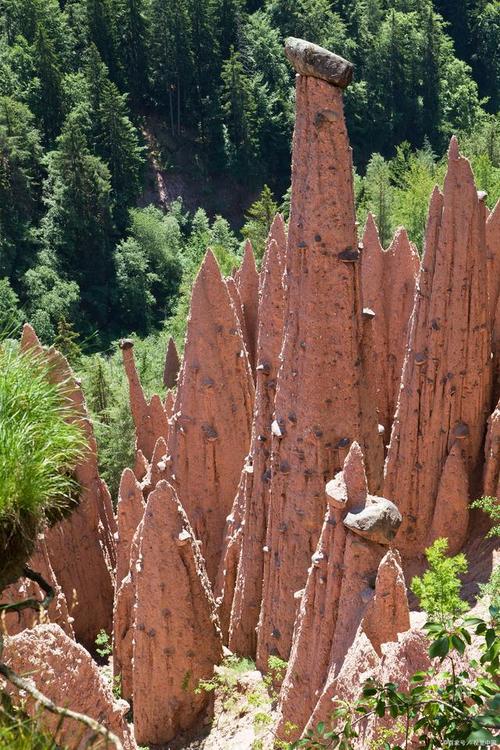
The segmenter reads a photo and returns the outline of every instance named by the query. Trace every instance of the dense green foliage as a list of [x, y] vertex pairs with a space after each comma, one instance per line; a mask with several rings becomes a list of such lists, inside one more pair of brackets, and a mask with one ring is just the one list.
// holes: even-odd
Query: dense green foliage
[[0, 345], [0, 546], [2, 553], [0, 560], [0, 590], [18, 578], [32, 551], [38, 534], [43, 527], [54, 523], [74, 508], [74, 500], [78, 495], [78, 485], [72, 474], [75, 466], [84, 455], [86, 444], [85, 432], [78, 423], [70, 421], [74, 415], [74, 407], [68, 396], [66, 383], [51, 384], [49, 367], [43, 358], [31, 351], [22, 354], [12, 340], [2, 340]]
[[[442, 179], [442, 158], [450, 133], [459, 131], [466, 153], [471, 156], [480, 187], [488, 191], [491, 205], [499, 194], [498, 95], [500, 79], [500, 11], [497, 3], [485, 0], [352, 0], [92, 0], [0, 0], [0, 321], [15, 327], [27, 316], [45, 342], [52, 342], [62, 321], [73, 326], [84, 349], [105, 349], [113, 339], [132, 330], [146, 336], [174, 314], [179, 334], [195, 256], [200, 257], [191, 234], [207, 240], [206, 216], [186, 216], [178, 204], [165, 214], [154, 208], [136, 208], [147, 189], [146, 162], [155, 155], [168, 173], [180, 149], [189, 154], [188, 163], [177, 164], [178, 171], [187, 170], [207, 186], [214, 178], [245, 188], [247, 205], [262, 191], [261, 196], [247, 212], [244, 234], [250, 234], [260, 256], [269, 217], [288, 188], [293, 107], [293, 72], [283, 56], [283, 38], [289, 34], [306, 37], [349, 57], [356, 65], [356, 78], [346, 93], [346, 112], [357, 171], [358, 205], [361, 222], [369, 209], [376, 213], [385, 243], [396, 225], [405, 222], [414, 241], [421, 244], [427, 200], [433, 183]], [[223, 220], [215, 218], [210, 228], [222, 253], [235, 254], [239, 244]], [[165, 123], [165, 138], [156, 154], [150, 135], [153, 121]], [[213, 203], [222, 214], [226, 209], [223, 195]]]

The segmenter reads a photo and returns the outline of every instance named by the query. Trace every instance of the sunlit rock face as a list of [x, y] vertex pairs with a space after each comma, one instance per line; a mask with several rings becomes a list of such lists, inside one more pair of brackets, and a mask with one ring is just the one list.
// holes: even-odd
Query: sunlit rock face
[[215, 609], [215, 604], [202, 557], [187, 517], [172, 487], [165, 481], [161, 481], [149, 496], [142, 525], [137, 564], [134, 610], [133, 671], [134, 729], [139, 745], [167, 743], [179, 733], [196, 725], [211, 697], [203, 690], [197, 691], [200, 680], [209, 680], [213, 674], [213, 667], [222, 660], [222, 640]]
[[180, 372], [168, 446], [169, 461], [168, 465], [169, 479], [175, 488], [185, 509], [201, 547], [210, 581], [214, 585], [222, 552], [226, 517], [230, 514], [245, 457], [249, 450], [254, 397], [254, 384], [238, 319], [225, 282], [222, 277], [215, 257], [208, 251], [194, 284], [187, 330], [183, 364]]
[[291, 210], [284, 284], [286, 297], [281, 365], [277, 380], [272, 445], [272, 467], [261, 613], [258, 628], [257, 665], [264, 669], [271, 653], [287, 660], [290, 652], [296, 605], [293, 594], [304, 587], [311, 556], [318, 542], [325, 512], [324, 483], [340, 470], [352, 442], [357, 439], [364, 452], [370, 488], [376, 491], [380, 485], [384, 450], [377, 429], [374, 379], [366, 378], [362, 341], [363, 331], [360, 268], [360, 253], [357, 242], [352, 177], [352, 159], [344, 119], [341, 89], [316, 76], [298, 75], [296, 81], [296, 120], [293, 145]]
[[451, 551], [456, 551], [464, 543], [468, 521], [468, 482], [480, 468], [485, 427], [491, 406], [492, 380], [491, 331], [486, 264], [485, 207], [482, 197], [477, 193], [469, 162], [459, 154], [457, 140], [452, 137], [448, 155], [448, 167], [442, 195], [436, 187], [431, 199], [425, 239], [425, 248], [417, 288], [402, 376], [398, 405], [392, 432], [385, 471], [384, 494], [397, 500], [404, 519], [396, 542], [405, 555], [418, 554], [438, 535], [449, 537]]

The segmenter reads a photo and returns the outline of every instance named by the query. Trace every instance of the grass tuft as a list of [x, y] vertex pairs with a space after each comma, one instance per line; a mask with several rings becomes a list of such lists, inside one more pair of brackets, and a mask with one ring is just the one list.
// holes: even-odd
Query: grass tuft
[[41, 526], [62, 516], [74, 502], [78, 494], [78, 485], [73, 475], [76, 464], [83, 458], [86, 448], [86, 439], [81, 425], [74, 421], [74, 408], [69, 397], [69, 383], [51, 383], [49, 379], [49, 367], [44, 358], [32, 351], [23, 353], [11, 341], [2, 341], [0, 345], [0, 545], [6, 558], [10, 550], [30, 546]]

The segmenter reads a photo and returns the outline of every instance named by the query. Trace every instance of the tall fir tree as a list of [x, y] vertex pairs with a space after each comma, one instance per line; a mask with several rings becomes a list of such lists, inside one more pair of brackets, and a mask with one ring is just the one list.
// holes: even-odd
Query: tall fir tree
[[146, 4], [144, 0], [113, 0], [114, 26], [114, 36], [117, 56], [125, 89], [129, 92], [131, 101], [136, 106], [141, 106], [147, 100], [148, 92], [148, 58], [146, 52], [147, 36], [147, 19], [145, 11]]
[[63, 115], [62, 73], [59, 60], [57, 56], [53, 42], [44, 26], [38, 25], [36, 31], [33, 46], [33, 57], [35, 68], [35, 73], [39, 81], [39, 86], [34, 99], [33, 110], [39, 119], [47, 145], [53, 144], [61, 126]]
[[440, 30], [437, 18], [430, 3], [421, 16], [423, 33], [423, 84], [422, 89], [423, 111], [423, 132], [433, 146], [438, 149], [442, 144], [439, 129], [441, 117], [440, 102], [440, 79], [441, 75], [440, 66]]
[[134, 202], [141, 191], [144, 161], [143, 149], [140, 145], [138, 132], [130, 119], [125, 95], [121, 94], [115, 84], [109, 79], [107, 67], [102, 61], [96, 46], [92, 44], [89, 50], [85, 71], [88, 88], [88, 100], [90, 105], [91, 143], [96, 154], [106, 162], [111, 174], [111, 180], [115, 201], [115, 219], [119, 228], [124, 231], [127, 221], [128, 209]]
[[106, 65], [113, 80], [117, 80], [117, 66], [115, 44], [113, 29], [113, 13], [112, 0], [84, 0], [89, 42], [95, 45], [101, 58]]
[[149, 6], [148, 27], [150, 32], [148, 41], [151, 88], [151, 93], [155, 104], [165, 112], [172, 135], [180, 135], [181, 129], [188, 125], [186, 105], [189, 101], [194, 72], [194, 62], [192, 50], [192, 30], [187, 0], [152, 0]]
[[33, 115], [27, 106], [10, 97], [0, 97], [0, 152], [2, 156], [0, 160], [0, 277], [9, 276], [16, 290], [20, 291], [19, 281], [27, 268], [33, 261], [36, 245], [34, 230], [41, 213], [41, 187], [43, 171], [42, 162], [42, 150], [39, 131], [36, 129]]
[[43, 247], [54, 254], [63, 273], [67, 278], [77, 282], [81, 290], [81, 305], [83, 317], [105, 329], [108, 321], [112, 278], [113, 278], [112, 250], [115, 238], [112, 216], [111, 183], [109, 170], [102, 160], [91, 153], [88, 142], [89, 123], [87, 113], [81, 108], [76, 108], [67, 117], [61, 135], [57, 140], [57, 149], [48, 156], [48, 177], [45, 190], [45, 199], [48, 210], [42, 222], [41, 233]]

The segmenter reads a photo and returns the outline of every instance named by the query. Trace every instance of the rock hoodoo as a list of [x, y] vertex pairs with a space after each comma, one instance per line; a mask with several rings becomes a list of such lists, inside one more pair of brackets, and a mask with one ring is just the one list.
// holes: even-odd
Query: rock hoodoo
[[250, 364], [253, 372], [255, 367], [255, 354], [257, 334], [258, 304], [259, 275], [256, 267], [255, 258], [251, 243], [248, 239], [245, 244], [243, 262], [237, 272], [235, 281], [240, 296], [248, 344], [248, 355]]
[[374, 596], [369, 603], [365, 612], [361, 626], [380, 657], [382, 653], [380, 645], [390, 642], [396, 642], [399, 634], [410, 629], [410, 619], [405, 580], [401, 564], [401, 559], [397, 550], [390, 550], [386, 553], [379, 566], [376, 579]]
[[[43, 612], [38, 612], [32, 609], [25, 609], [19, 612], [3, 613], [2, 618], [2, 624], [9, 635], [14, 635], [27, 628], [32, 628], [41, 621], [49, 621], [60, 626], [69, 637], [74, 638], [73, 619], [70, 615], [66, 598], [55, 576], [52, 566], [43, 534], [38, 537], [36, 548], [28, 563], [30, 569], [39, 573], [54, 591], [54, 597], [48, 609]], [[41, 602], [45, 596], [38, 584], [25, 578], [21, 578], [1, 592], [1, 604], [7, 604], [16, 603], [31, 597]]]
[[397, 230], [388, 249], [384, 251], [379, 240], [377, 228], [371, 212], [368, 216], [364, 233], [361, 269], [363, 305], [371, 309], [375, 314], [373, 321], [373, 345], [375, 357], [375, 375], [377, 387], [378, 422], [384, 426], [386, 439], [388, 443], [393, 417], [396, 409], [410, 317], [413, 308], [416, 280], [419, 268], [418, 250], [409, 242], [406, 231], [401, 227]]
[[161, 481], [149, 496], [144, 516], [136, 578], [135, 623], [133, 655], [134, 724], [138, 744], [156, 744], [168, 742], [179, 733], [195, 726], [208, 702], [207, 694], [193, 692], [201, 679], [211, 679], [214, 666], [222, 659], [222, 642], [212, 594], [202, 558], [188, 520], [171, 486], [165, 481]]
[[483, 495], [487, 496], [500, 498], [500, 400], [488, 421], [488, 427], [485, 444], [485, 461], [483, 483]]
[[145, 506], [141, 487], [131, 469], [127, 468], [123, 471], [120, 483], [117, 506], [117, 523], [118, 527], [117, 542], [117, 548], [116, 585], [117, 589], [129, 571], [131, 543], [143, 515]]
[[182, 367], [180, 372], [168, 448], [171, 459], [169, 463], [170, 478], [188, 515], [197, 539], [201, 540], [207, 570], [211, 583], [215, 582], [223, 546], [223, 537], [226, 518], [230, 513], [237, 488], [244, 458], [249, 448], [254, 396], [254, 385], [238, 321], [226, 286], [212, 252], [208, 251], [194, 284]]
[[286, 261], [287, 239], [287, 234], [286, 227], [283, 215], [279, 213], [277, 213], [273, 220], [270, 230], [266, 250], [269, 246], [269, 243], [273, 240], [276, 242], [281, 263], [284, 267]]
[[[39, 616], [24, 611], [15, 627], [31, 628], [6, 639], [5, 661], [18, 671], [28, 671], [50, 698], [104, 721], [123, 741], [125, 750], [136, 750], [124, 718], [125, 704], [115, 702], [95, 663], [73, 637], [92, 649], [98, 630], [113, 631], [113, 672], [121, 678], [122, 695], [132, 703], [137, 742], [154, 746], [179, 745], [179, 735], [197, 730], [211, 710], [210, 693], [197, 689], [201, 680], [210, 680], [223, 657], [223, 638], [235, 655], [252, 657], [264, 673], [272, 655], [289, 661], [277, 702], [277, 737], [292, 743], [320, 721], [329, 722], [337, 700], [356, 700], [368, 676], [407, 687], [411, 672], [429, 666], [426, 635], [410, 623], [404, 571], [420, 567], [423, 549], [437, 537], [447, 536], [452, 555], [470, 538], [466, 550], [479, 547], [482, 563], [490, 554], [468, 509], [470, 497], [500, 494], [500, 402], [491, 384], [500, 374], [500, 203], [487, 218], [483, 193], [477, 193], [469, 164], [451, 139], [443, 194], [436, 187], [430, 201], [422, 265], [403, 228], [398, 228], [387, 251], [381, 246], [373, 216], [368, 216], [362, 243], [358, 243], [354, 206], [351, 154], [343, 115], [342, 90], [352, 79], [352, 64], [315, 45], [289, 37], [285, 52], [297, 71], [289, 233], [280, 214], [272, 222], [259, 275], [250, 242], [246, 243], [242, 267], [224, 280], [212, 251], [208, 250], [194, 283], [182, 366], [173, 339], [169, 340], [164, 372], [166, 398], [144, 396], [129, 339], [121, 342], [136, 434], [136, 464], [122, 473], [115, 520], [107, 487], [99, 477], [95, 442], [80, 388], [64, 358], [53, 349], [43, 350], [31, 327], [24, 328], [22, 347], [36, 347], [52, 364], [51, 377], [69, 382], [69, 394], [88, 439], [89, 451], [76, 472], [83, 491], [75, 513], [42, 536], [31, 563], [56, 589], [56, 599], [44, 617], [62, 624], [39, 624]], [[370, 716], [353, 742], [353, 750], [365, 750], [384, 724]], [[36, 586], [20, 581], [3, 594], [6, 600], [40, 593]], [[65, 724], [57, 740], [74, 742], [73, 725]], [[245, 733], [240, 726], [231, 739], [235, 747]], [[389, 450], [384, 471], [384, 441]]]
[[114, 677], [120, 679], [121, 695], [126, 700], [133, 700], [133, 642], [135, 618], [134, 610], [136, 586], [137, 564], [139, 559], [140, 543], [141, 542], [144, 516], [140, 522], [133, 537], [130, 549], [129, 572], [117, 587], [114, 606], [113, 619], [113, 671]]
[[[282, 282], [284, 251], [278, 245], [275, 239], [270, 239], [263, 262], [260, 281], [258, 326], [255, 406], [250, 450], [240, 480], [238, 501], [244, 523], [244, 532], [238, 535], [237, 555], [233, 561], [235, 565], [233, 587], [225, 587], [224, 595], [227, 610], [232, 608], [229, 642], [230, 648], [238, 653], [254, 657], [256, 649], [256, 628], [259, 615], [262, 592], [263, 560], [268, 509], [271, 433], [275, 393], [283, 326], [283, 313], [284, 299]], [[279, 220], [275, 220], [269, 236], [279, 235]]]
[[237, 317], [240, 328], [247, 353], [250, 351], [250, 342], [248, 336], [242, 302], [236, 282], [232, 276], [225, 277], [225, 280], [227, 289]]
[[[460, 488], [454, 486], [452, 464], [456, 467], [463, 461], [465, 474], [469, 477], [478, 469], [491, 396], [491, 341], [487, 287], [484, 201], [478, 196], [469, 162], [459, 154], [456, 139], [452, 138], [448, 155], [448, 166], [443, 196], [436, 187], [431, 199], [425, 241], [425, 250], [418, 282], [403, 371], [398, 405], [386, 463], [384, 494], [396, 498], [403, 517], [403, 523], [398, 536], [398, 547], [407, 555], [421, 552], [434, 536], [433, 523], [442, 528], [442, 512], [460, 522], [449, 529], [450, 549], [458, 549], [464, 541], [467, 524], [467, 510], [464, 481], [460, 478]], [[446, 482], [446, 490], [460, 489], [459, 494], [440, 491], [440, 481]], [[446, 480], [441, 477], [449, 461], [450, 466]]]
[[25, 350], [34, 348], [45, 356], [50, 366], [51, 376], [56, 382], [68, 382], [68, 397], [72, 402], [88, 441], [88, 450], [82, 462], [76, 467], [75, 475], [82, 489], [78, 506], [70, 516], [45, 532], [45, 543], [55, 576], [63, 591], [74, 621], [73, 626], [76, 638], [91, 649], [94, 645], [95, 639], [101, 628], [111, 633], [114, 582], [113, 571], [115, 567], [115, 548], [114, 535], [116, 528], [109, 491], [99, 475], [97, 463], [97, 447], [80, 385], [76, 381], [66, 359], [54, 349], [43, 350], [31, 326], [25, 324], [20, 346]]
[[493, 363], [494, 383], [494, 399], [500, 397], [500, 199], [486, 220], [486, 237], [489, 303], [490, 311], [490, 318], [492, 329], [492, 348], [494, 359]]
[[180, 361], [176, 345], [173, 338], [169, 336], [165, 361], [163, 377], [163, 383], [166, 389], [172, 389], [176, 387], [178, 374], [180, 369]]
[[136, 451], [140, 450], [145, 458], [150, 461], [152, 457], [155, 445], [159, 437], [168, 438], [168, 417], [165, 407], [158, 395], [153, 396], [149, 403], [145, 397], [135, 363], [133, 351], [134, 342], [130, 339], [121, 339], [120, 344], [124, 366], [129, 386], [130, 406], [134, 424], [136, 437]]
[[[319, 66], [296, 78], [296, 121], [293, 146], [291, 211], [285, 276], [286, 300], [284, 334], [272, 429], [272, 473], [264, 571], [263, 598], [258, 630], [257, 665], [265, 669], [270, 653], [287, 659], [290, 651], [295, 613], [294, 592], [304, 588], [311, 555], [319, 540], [325, 508], [324, 482], [339, 470], [353, 440], [360, 440], [367, 463], [369, 482], [374, 490], [379, 486], [383, 460], [381, 443], [378, 437], [374, 398], [370, 405], [365, 397], [366, 384], [361, 346], [362, 334], [362, 311], [359, 260], [354, 207], [351, 154], [344, 120], [341, 89], [322, 79], [329, 54], [323, 49]], [[291, 41], [286, 47], [299, 73], [316, 60]], [[331, 55], [332, 67], [338, 64]]]
[[[300, 602], [288, 668], [282, 688], [279, 707], [278, 736], [290, 740], [298, 738], [312, 713], [327, 684], [335, 678], [355, 635], [368, 604], [373, 601], [375, 577], [386, 548], [393, 538], [401, 522], [401, 517], [391, 501], [368, 494], [362, 451], [355, 441], [351, 446], [342, 471], [326, 485], [328, 507], [318, 545], [312, 557], [305, 589]], [[382, 587], [391, 598], [397, 589], [388, 587], [388, 575], [384, 573], [379, 592], [379, 601], [382, 597]], [[386, 603], [388, 608], [399, 609], [399, 590], [397, 601]], [[291, 731], [287, 728], [293, 723], [297, 728]]]

